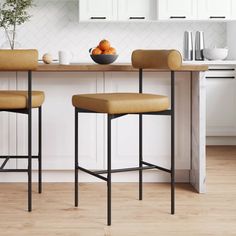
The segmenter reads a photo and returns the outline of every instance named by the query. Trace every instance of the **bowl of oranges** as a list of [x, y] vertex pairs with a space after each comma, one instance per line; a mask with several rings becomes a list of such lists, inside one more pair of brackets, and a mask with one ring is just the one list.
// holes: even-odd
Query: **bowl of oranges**
[[111, 45], [109, 41], [105, 39], [101, 41], [100, 41], [99, 45], [95, 48], [92, 48], [89, 50], [90, 54], [91, 57], [94, 62], [98, 64], [110, 64], [114, 62], [118, 57], [117, 53], [115, 48], [111, 47]]

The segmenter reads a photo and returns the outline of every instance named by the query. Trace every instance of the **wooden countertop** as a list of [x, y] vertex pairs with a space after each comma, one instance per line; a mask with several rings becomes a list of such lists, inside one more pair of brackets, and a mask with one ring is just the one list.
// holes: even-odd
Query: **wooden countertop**
[[[39, 64], [37, 69], [36, 72], [90, 72], [88, 71], [95, 72], [107, 72], [111, 71], [118, 72], [126, 72], [124, 71], [130, 72], [134, 72], [138, 69], [134, 69], [131, 64], [120, 64], [102, 65], [87, 63], [83, 63], [85, 64], [74, 64], [66, 65], [52, 64], [48, 65], [44, 64]], [[207, 65], [184, 65], [175, 71], [180, 72], [190, 72], [205, 71], [209, 70]], [[170, 70], [144, 70], [146, 71], [167, 72]]]

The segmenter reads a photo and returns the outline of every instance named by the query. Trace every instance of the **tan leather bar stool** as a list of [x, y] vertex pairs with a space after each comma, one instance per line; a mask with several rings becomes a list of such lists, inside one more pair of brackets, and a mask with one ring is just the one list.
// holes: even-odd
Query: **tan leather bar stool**
[[[115, 173], [129, 171], [139, 171], [139, 199], [142, 200], [143, 170], [150, 169], [157, 169], [169, 173], [171, 176], [171, 214], [174, 214], [175, 210], [175, 142], [174, 138], [175, 134], [175, 129], [174, 125], [175, 119], [175, 70], [181, 67], [182, 63], [182, 58], [180, 52], [173, 50], [135, 50], [132, 55], [132, 63], [133, 67], [139, 69], [139, 93], [114, 93], [92, 94], [74, 95], [72, 99], [72, 103], [75, 108], [75, 206], [78, 206], [78, 169], [99, 178], [107, 182], [107, 224], [111, 226], [111, 173]], [[107, 170], [95, 171], [91, 171], [80, 166], [78, 160], [78, 113], [107, 113]], [[139, 167], [120, 169], [111, 169], [111, 121], [127, 114], [135, 114], [139, 115]], [[171, 167], [168, 169], [143, 161], [143, 150], [142, 146], [143, 138], [143, 115], [164, 115], [171, 116]], [[143, 69], [161, 69], [171, 71], [171, 106], [168, 97], [160, 95], [148, 94], [143, 93]], [[107, 173], [107, 177], [102, 176]]]
[[[4, 160], [0, 167], [0, 172], [26, 172], [28, 175], [28, 211], [32, 211], [32, 158], [38, 160], [38, 192], [41, 193], [42, 191], [42, 141], [41, 143], [42, 135], [42, 106], [45, 97], [44, 92], [40, 91], [32, 91], [32, 71], [36, 69], [38, 65], [38, 54], [37, 50], [0, 50], [0, 71], [27, 71], [28, 87], [28, 91], [4, 91], [0, 90], [0, 112], [10, 112], [24, 114], [28, 116], [28, 154], [24, 156], [2, 156], [0, 153], [0, 159]], [[32, 156], [32, 108], [38, 108], [38, 156]], [[26, 159], [28, 160], [28, 169], [6, 169], [5, 167], [7, 163], [10, 159], [15, 159], [19, 160]]]

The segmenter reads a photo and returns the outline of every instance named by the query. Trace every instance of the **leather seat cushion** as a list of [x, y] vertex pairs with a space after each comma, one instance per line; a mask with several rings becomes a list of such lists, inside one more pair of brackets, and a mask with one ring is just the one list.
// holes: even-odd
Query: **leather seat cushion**
[[167, 96], [156, 95], [150, 94], [128, 93], [99, 93], [97, 94], [92, 94], [74, 95], [72, 98], [72, 102], [73, 106], [79, 108], [97, 112], [102, 113], [115, 114], [138, 113], [155, 112], [167, 110], [169, 107], [169, 100]]
[[[16, 109], [23, 109], [27, 108], [27, 105], [28, 91], [16, 91], [8, 90], [4, 91], [0, 90], [0, 109], [9, 109], [7, 110]], [[43, 104], [45, 97], [44, 92], [40, 91], [32, 91], [32, 107], [35, 108], [39, 107]]]

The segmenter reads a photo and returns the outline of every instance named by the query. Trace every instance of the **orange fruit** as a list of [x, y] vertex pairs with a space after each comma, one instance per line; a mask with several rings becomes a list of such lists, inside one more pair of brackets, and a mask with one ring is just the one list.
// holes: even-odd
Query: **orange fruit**
[[102, 55], [103, 54], [108, 55], [114, 55], [114, 54], [113, 50], [108, 49], [108, 50], [103, 51]]
[[113, 55], [113, 54], [109, 49], [104, 51], [103, 50], [103, 54], [108, 55]]
[[115, 55], [116, 54], [116, 50], [114, 48], [110, 48], [110, 49], [103, 51], [103, 54], [110, 55]]
[[110, 53], [111, 51], [114, 56], [116, 53], [116, 49], [112, 47], [109, 49]]
[[97, 47], [98, 48], [93, 49], [92, 54], [93, 55], [98, 55], [102, 54], [102, 50], [101, 49]]
[[99, 46], [99, 47], [102, 51], [106, 51], [106, 50], [110, 49], [111, 46], [109, 41], [104, 39], [105, 40], [100, 41]]

